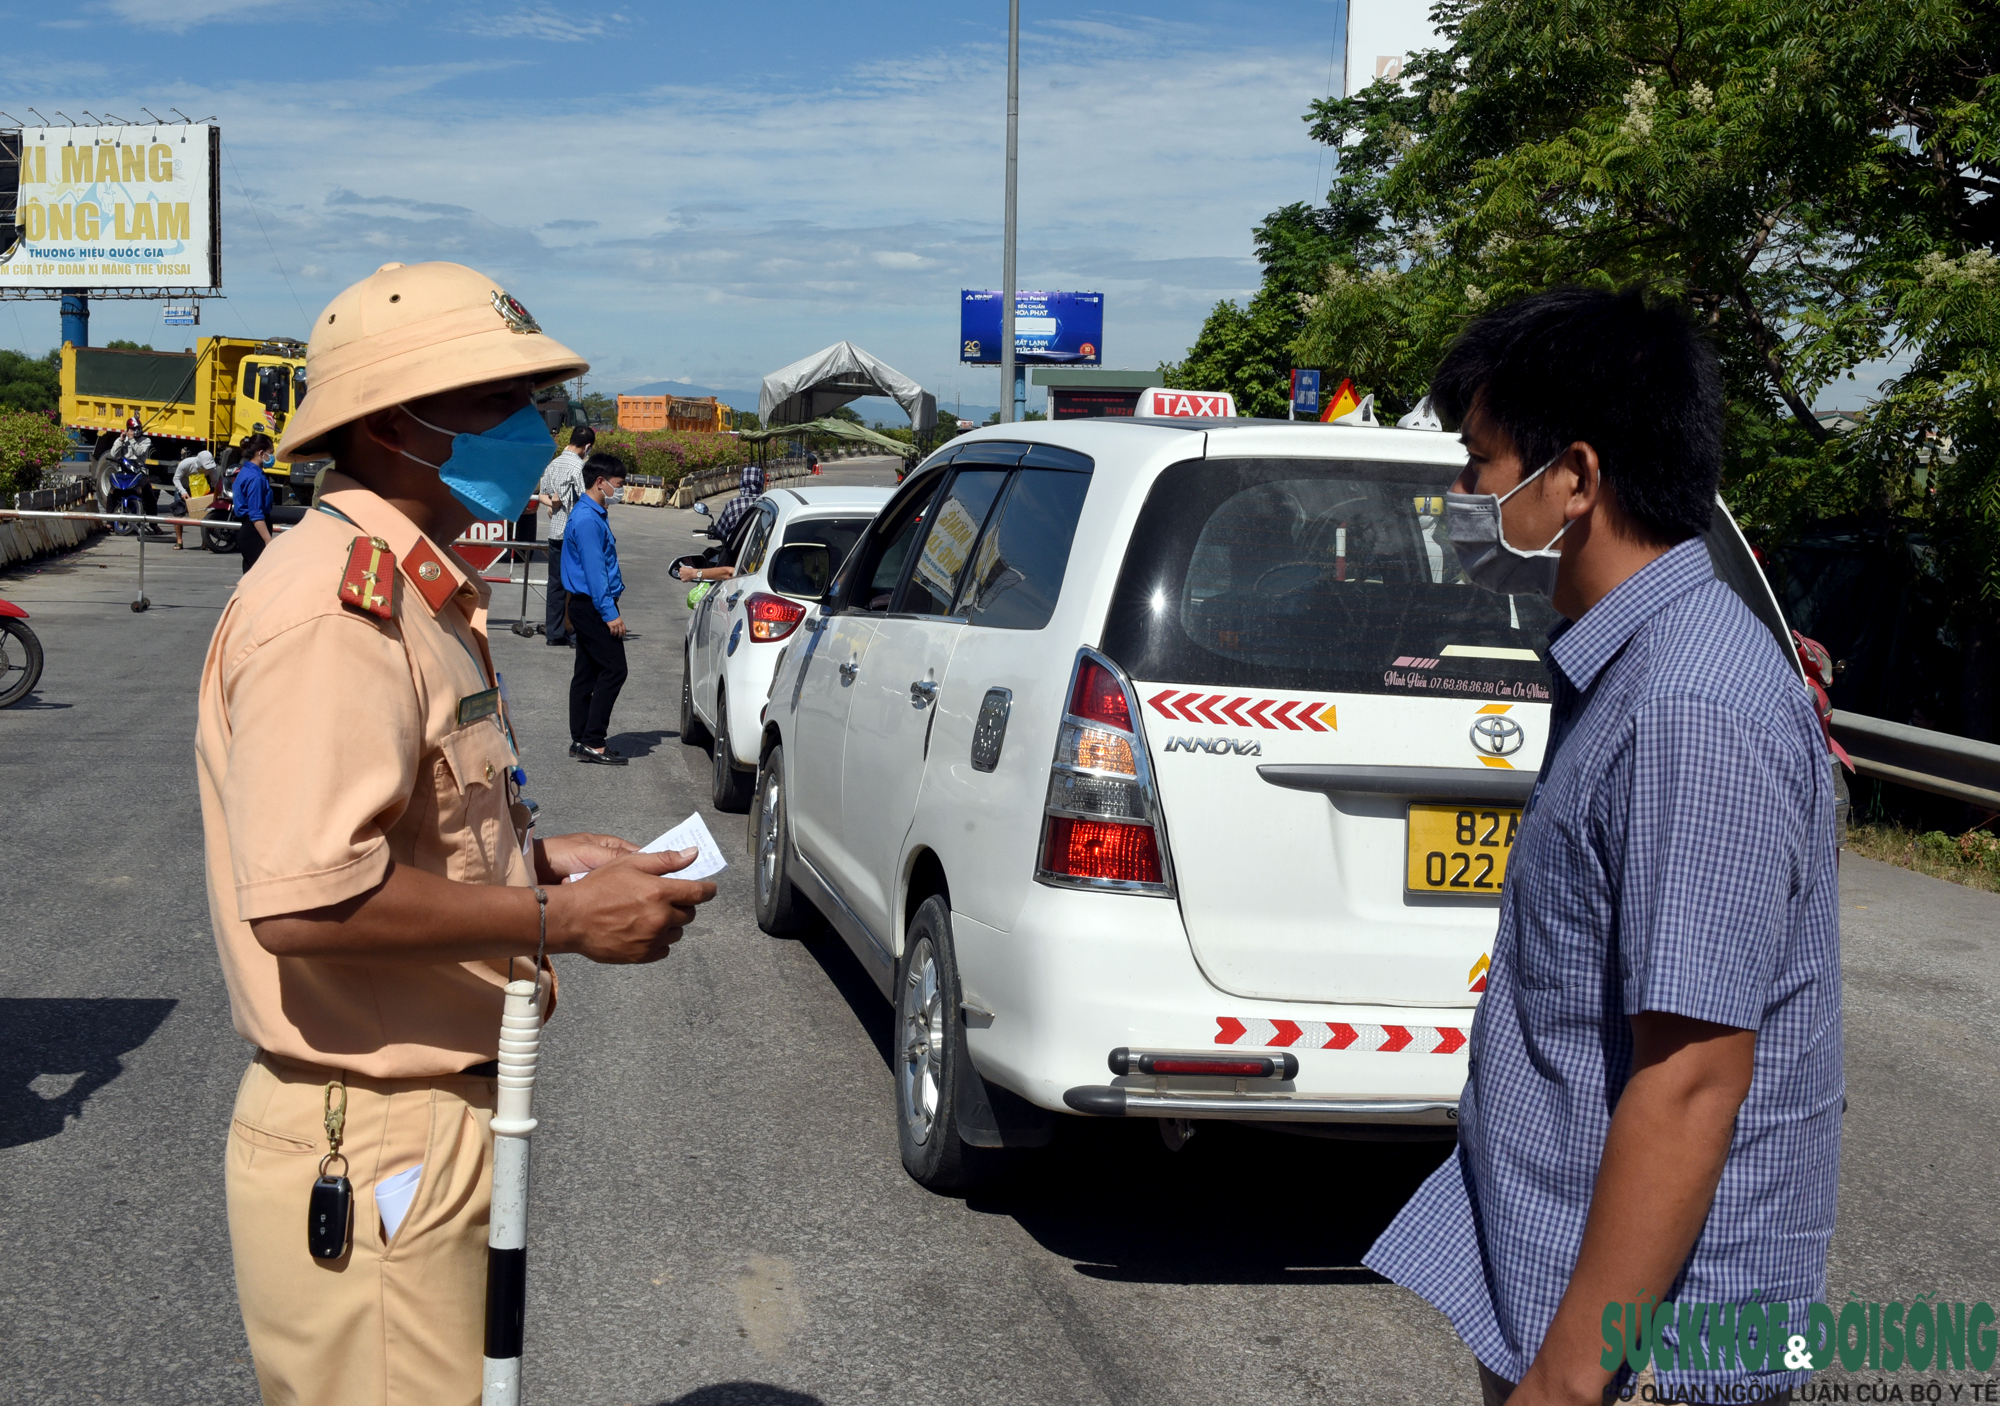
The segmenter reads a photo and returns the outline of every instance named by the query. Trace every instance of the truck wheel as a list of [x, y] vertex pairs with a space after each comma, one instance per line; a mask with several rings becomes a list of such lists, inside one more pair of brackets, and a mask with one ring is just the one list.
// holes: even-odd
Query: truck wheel
[[994, 1164], [984, 1149], [971, 1146], [959, 1137], [956, 1094], [960, 1062], [969, 1059], [960, 1009], [961, 996], [952, 943], [949, 905], [943, 896], [927, 898], [911, 921], [896, 983], [896, 1022], [895, 1079], [899, 1146], [904, 1167], [919, 1184], [932, 1191], [962, 1190], [984, 1179]]
[[808, 902], [788, 878], [793, 854], [784, 786], [784, 750], [781, 744], [770, 749], [758, 770], [749, 821], [749, 845], [755, 865], [755, 907], [759, 927], [768, 935], [783, 936], [795, 933], [807, 925]]
[[733, 813], [742, 813], [748, 810], [755, 774], [738, 767], [734, 759], [732, 745], [728, 736], [726, 695], [718, 688], [716, 703], [716, 718], [712, 743], [712, 800], [717, 809]]
[[693, 709], [691, 682], [691, 658], [684, 649], [684, 673], [679, 728], [681, 740], [685, 744], [699, 746], [709, 740], [709, 733]]
[[35, 688], [43, 667], [43, 652], [38, 637], [28, 625], [12, 617], [0, 617], [0, 708], [10, 706], [24, 698]]

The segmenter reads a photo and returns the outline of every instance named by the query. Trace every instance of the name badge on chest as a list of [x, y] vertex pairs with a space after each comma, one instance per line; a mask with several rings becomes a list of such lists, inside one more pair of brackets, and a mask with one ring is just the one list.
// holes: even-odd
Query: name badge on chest
[[497, 686], [483, 691], [462, 697], [457, 704], [457, 722], [460, 727], [498, 714], [500, 705], [500, 691]]

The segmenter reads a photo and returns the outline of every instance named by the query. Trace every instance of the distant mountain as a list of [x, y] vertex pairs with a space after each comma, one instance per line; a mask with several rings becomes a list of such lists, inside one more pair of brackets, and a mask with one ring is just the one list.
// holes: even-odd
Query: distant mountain
[[[659, 381], [630, 388], [623, 394], [652, 396], [665, 395], [699, 398], [713, 396], [733, 409], [754, 412], [758, 411], [759, 395], [758, 390], [738, 391], [722, 390], [674, 381]], [[873, 425], [877, 420], [888, 427], [902, 427], [908, 424], [907, 416], [896, 402], [886, 397], [865, 397], [850, 403], [850, 407], [866, 424]], [[976, 405], [968, 403], [961, 410], [962, 417], [980, 425], [998, 409], [997, 405]], [[1031, 408], [1044, 409], [1045, 395], [1037, 387], [1031, 394]], [[939, 410], [941, 416], [952, 415], [954, 407], [948, 402], [941, 402]]]
[[666, 395], [690, 398], [714, 397], [733, 409], [753, 412], [757, 412], [759, 396], [758, 390], [739, 391], [722, 390], [674, 381], [660, 381], [630, 388], [622, 394], [637, 396], [655, 396]]

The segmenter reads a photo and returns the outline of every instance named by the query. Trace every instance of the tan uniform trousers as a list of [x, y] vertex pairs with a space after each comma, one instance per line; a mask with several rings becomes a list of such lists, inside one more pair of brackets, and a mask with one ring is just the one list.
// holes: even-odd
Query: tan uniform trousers
[[[460, 1406], [481, 1396], [487, 1234], [491, 1199], [490, 1120], [497, 1082], [472, 1075], [383, 1081], [260, 1055], [241, 1080], [228, 1142], [226, 1176], [228, 1217], [239, 1301], [266, 1406]], [[309, 1192], [328, 1148], [323, 1119], [327, 1082], [336, 1077], [348, 1088], [343, 1150], [353, 1188], [353, 1221], [348, 1254], [334, 1261], [315, 1260], [307, 1250]], [[424, 1168], [416, 1194], [394, 1240], [386, 1244], [374, 1197], [376, 1183], [420, 1163]]]

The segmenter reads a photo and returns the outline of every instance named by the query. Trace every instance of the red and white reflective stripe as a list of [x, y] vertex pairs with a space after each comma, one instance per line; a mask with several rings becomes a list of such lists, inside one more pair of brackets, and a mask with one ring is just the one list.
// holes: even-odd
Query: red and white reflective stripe
[[1208, 695], [1199, 690], [1188, 692], [1170, 688], [1146, 700], [1157, 712], [1170, 719], [1223, 726], [1256, 726], [1271, 730], [1325, 731], [1337, 728], [1337, 708], [1326, 701], [1261, 699], [1245, 696], [1231, 698], [1226, 692]]
[[1330, 1049], [1358, 1052], [1451, 1054], [1466, 1045], [1467, 1031], [1453, 1027], [1359, 1024], [1219, 1017], [1216, 1044], [1285, 1048]]

